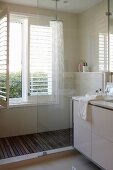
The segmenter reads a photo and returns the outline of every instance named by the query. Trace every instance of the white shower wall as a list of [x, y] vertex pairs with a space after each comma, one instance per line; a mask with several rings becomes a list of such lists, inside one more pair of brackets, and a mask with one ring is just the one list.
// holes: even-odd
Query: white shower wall
[[104, 93], [104, 75], [103, 73], [95, 72], [87, 72], [81, 73], [77, 72], [73, 75], [75, 76], [74, 78], [74, 82], [77, 95], [85, 95], [87, 93], [95, 93], [97, 89], [98, 90], [101, 89]]

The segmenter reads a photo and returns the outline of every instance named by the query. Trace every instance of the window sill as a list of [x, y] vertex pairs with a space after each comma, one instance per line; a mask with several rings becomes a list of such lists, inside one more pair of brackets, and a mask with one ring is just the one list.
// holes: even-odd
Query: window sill
[[35, 103], [30, 103], [26, 102], [28, 103], [24, 102], [19, 102], [21, 103], [11, 103], [9, 104], [9, 108], [20, 107], [24, 107], [33, 106], [37, 106], [37, 104]]
[[[16, 108], [29, 107], [36, 107], [38, 105], [48, 105], [59, 104], [57, 103], [53, 102], [55, 103], [37, 103], [39, 104], [35, 103], [10, 103], [10, 104], [8, 108]], [[0, 109], [6, 109], [6, 108], [0, 105]]]
[[[25, 107], [36, 107], [38, 105], [34, 103], [10, 103], [8, 108], [17, 108], [22, 107], [20, 108]], [[0, 109], [6, 109], [6, 108], [0, 105]]]
[[[12, 103], [9, 104], [9, 108], [20, 107], [35, 107], [39, 105], [52, 105], [56, 104], [54, 105], [58, 104], [58, 103], [54, 101], [54, 102], [38, 103], [34, 103], [26, 102]], [[1, 108], [3, 108], [2, 106]]]
[[[56, 100], [52, 101], [54, 100], [39, 100], [37, 101], [34, 97], [34, 100], [32, 100], [32, 99], [27, 101], [23, 101], [22, 98], [15, 98], [13, 99], [9, 99], [9, 107], [7, 108], [14, 108], [18, 107], [16, 108], [21, 107], [21, 108], [24, 107], [35, 107], [41, 105], [54, 105], [58, 104], [58, 101]], [[0, 109], [7, 109], [5, 107], [1, 106], [0, 105]]]
[[22, 98], [15, 98], [13, 99], [9, 99], [9, 108], [16, 107], [24, 107], [31, 106], [35, 106], [38, 104], [35, 102], [23, 101]]
[[28, 103], [24, 102], [19, 102], [21, 103], [10, 103], [9, 108], [20, 107], [30, 107], [28, 106], [33, 107], [33, 106], [36, 107], [38, 105], [50, 105], [57, 104], [55, 102], [49, 103], [50, 102], [44, 103], [34, 103], [26, 102]]

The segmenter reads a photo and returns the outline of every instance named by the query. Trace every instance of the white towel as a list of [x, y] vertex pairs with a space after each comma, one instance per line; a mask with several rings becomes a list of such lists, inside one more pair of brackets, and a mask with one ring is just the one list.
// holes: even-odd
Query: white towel
[[82, 119], [86, 120], [87, 118], [88, 102], [89, 102], [85, 96], [83, 97], [81, 97], [77, 100], [79, 101], [78, 110], [78, 114]]
[[104, 96], [99, 94], [95, 95], [90, 95], [86, 94], [85, 96], [81, 97], [78, 98], [79, 103], [78, 114], [83, 120], [87, 120], [88, 106], [89, 101], [94, 100], [103, 100], [104, 98]]

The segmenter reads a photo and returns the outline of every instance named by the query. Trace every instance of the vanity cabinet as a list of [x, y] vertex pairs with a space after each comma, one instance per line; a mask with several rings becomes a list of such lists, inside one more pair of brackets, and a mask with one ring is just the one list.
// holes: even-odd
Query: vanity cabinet
[[85, 121], [82, 119], [81, 118], [78, 114], [78, 101], [74, 101], [73, 104], [73, 111], [74, 115], [73, 113], [74, 123], [74, 147], [88, 157], [91, 158], [91, 115], [90, 117], [91, 113], [89, 116], [89, 120], [87, 121]]
[[113, 170], [113, 110], [111, 110], [97, 106], [91, 105], [89, 105], [88, 114], [88, 120], [84, 120], [79, 116], [78, 111], [78, 101], [73, 101], [73, 108], [74, 128], [74, 147], [89, 158], [94, 162], [106, 170]]
[[107, 170], [113, 170], [113, 110], [111, 110], [103, 108], [96, 106], [92, 106], [92, 160], [98, 164], [102, 167]]

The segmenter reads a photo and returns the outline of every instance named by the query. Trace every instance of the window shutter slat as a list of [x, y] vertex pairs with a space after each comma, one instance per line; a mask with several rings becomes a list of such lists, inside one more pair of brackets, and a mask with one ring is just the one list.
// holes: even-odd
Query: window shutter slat
[[52, 93], [52, 31], [50, 27], [34, 25], [31, 25], [30, 28], [30, 93], [32, 96], [35, 92], [36, 93], [40, 95], [51, 95]]
[[9, 85], [8, 87], [9, 82], [9, 78], [8, 74], [9, 74], [8, 68], [9, 58], [9, 53], [8, 49], [10, 48], [8, 48], [9, 42], [8, 34], [9, 26], [8, 28], [9, 22], [9, 16], [7, 12], [8, 11], [3, 11], [0, 15], [1, 16], [0, 19], [0, 105], [7, 107], [9, 103], [8, 104], [9, 90]]
[[99, 71], [108, 71], [108, 38], [107, 34], [103, 33], [100, 33], [99, 36]]

